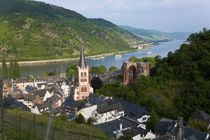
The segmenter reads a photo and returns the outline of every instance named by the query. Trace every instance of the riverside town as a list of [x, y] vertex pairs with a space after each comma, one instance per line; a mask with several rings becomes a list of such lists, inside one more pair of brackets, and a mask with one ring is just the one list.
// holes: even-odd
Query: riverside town
[[[137, 0], [129, 1], [118, 0], [114, 1], [77, 1], [71, 0], [67, 1], [49, 0], [0, 0], [0, 134], [0, 140], [210, 140], [210, 25], [210, 21], [204, 16], [210, 16], [209, 0], [198, 4], [197, 0], [192, 3], [188, 0], [166, 1], [162, 0], [154, 1]], [[177, 19], [188, 18], [183, 21], [181, 26]], [[199, 11], [196, 15], [192, 9]], [[174, 18], [172, 23], [168, 17]], [[195, 24], [190, 25], [189, 20]], [[184, 9], [190, 13], [184, 13]], [[101, 17], [99, 18], [88, 18], [90, 17]], [[157, 28], [158, 30], [148, 29]], [[149, 8], [151, 11], [145, 10]]]

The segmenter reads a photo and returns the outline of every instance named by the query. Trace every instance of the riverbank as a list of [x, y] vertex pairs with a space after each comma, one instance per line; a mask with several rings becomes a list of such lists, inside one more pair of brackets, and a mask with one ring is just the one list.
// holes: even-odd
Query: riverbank
[[[76, 57], [74, 58], [55, 59], [47, 60], [29, 61], [20, 61], [18, 62], [19, 66], [36, 65], [51, 63], [67, 62], [71, 62], [78, 61], [80, 57]], [[152, 46], [154, 45], [151, 45], [153, 44], [149, 45], [142, 49], [131, 49], [123, 51], [110, 53], [102, 54], [91, 56], [86, 56], [86, 59], [91, 59], [103, 57], [107, 57], [112, 56], [116, 54], [121, 54], [135, 51], [139, 50], [143, 50], [147, 49]], [[5, 63], [8, 65], [9, 65], [9, 62]], [[2, 66], [0, 61], [0, 67]]]

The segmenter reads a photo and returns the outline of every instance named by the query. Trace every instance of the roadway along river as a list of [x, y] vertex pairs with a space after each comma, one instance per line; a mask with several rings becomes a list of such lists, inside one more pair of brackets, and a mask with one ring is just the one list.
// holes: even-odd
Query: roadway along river
[[[131, 56], [135, 56], [141, 58], [146, 56], [153, 57], [159, 55], [162, 57], [168, 56], [167, 55], [169, 51], [175, 52], [174, 51], [178, 49], [179, 49], [180, 45], [183, 44], [183, 40], [172, 40], [174, 41], [166, 42], [161, 42], [161, 43], [146, 50], [142, 50], [121, 54], [122, 57], [117, 59], [116, 60], [115, 56], [112, 56], [97, 60], [93, 60], [87, 61], [87, 63], [89, 66], [89, 67], [93, 66], [97, 66], [104, 65], [108, 68], [112, 66], [117, 66], [119, 69], [121, 66], [123, 61], [128, 61], [128, 60]], [[73, 62], [62, 62], [58, 63], [53, 63], [43, 64], [37, 65], [39, 64], [27, 66], [21, 66], [20, 68], [21, 76], [30, 75], [41, 75], [48, 71], [52, 71], [56, 69], [57, 73], [59, 71], [61, 64], [66, 68], [70, 66]], [[0, 75], [2, 72], [2, 68], [0, 68]], [[152, 52], [152, 54], [147, 54], [148, 52]]]

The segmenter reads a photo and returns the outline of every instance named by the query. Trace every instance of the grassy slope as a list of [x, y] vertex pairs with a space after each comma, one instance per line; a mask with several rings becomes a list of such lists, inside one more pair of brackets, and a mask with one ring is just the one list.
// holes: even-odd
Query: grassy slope
[[30, 60], [53, 59], [58, 58], [77, 57], [79, 54], [80, 47], [84, 47], [87, 55], [92, 55], [119, 51], [131, 49], [127, 41], [126, 36], [119, 36], [119, 32], [108, 30], [105, 28], [97, 25], [81, 15], [73, 11], [43, 3], [44, 2], [38, 2], [22, 0], [0, 0], [0, 54], [4, 53], [6, 58], [12, 58], [16, 56], [20, 60]]
[[[36, 115], [36, 130], [34, 131], [33, 127], [34, 125], [33, 120], [33, 116], [34, 114], [27, 112], [18, 111], [16, 114], [16, 110], [7, 110], [6, 117], [6, 135], [7, 139], [14, 140], [18, 139], [25, 140], [29, 140], [27, 139], [34, 140], [40, 140], [44, 139], [44, 137], [46, 130], [46, 126], [48, 121], [48, 117], [43, 115]], [[54, 118], [51, 130], [50, 138], [51, 140], [53, 135], [54, 139], [55, 140], [61, 139], [64, 140], [70, 140], [68, 139], [75, 140], [87, 140], [89, 136], [90, 127], [86, 124], [81, 134], [81, 125], [74, 122], [64, 121], [59, 120], [57, 124], [57, 129], [55, 129], [55, 118]], [[93, 130], [92, 135], [92, 139], [95, 140], [112, 140], [106, 136], [105, 135], [102, 131], [94, 127]], [[22, 125], [19, 125], [19, 121], [20, 123]]]

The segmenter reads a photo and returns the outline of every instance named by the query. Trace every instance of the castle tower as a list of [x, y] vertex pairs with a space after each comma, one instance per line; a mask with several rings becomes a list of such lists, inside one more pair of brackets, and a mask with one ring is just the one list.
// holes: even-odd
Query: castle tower
[[74, 100], [82, 100], [87, 99], [87, 98], [91, 92], [92, 93], [93, 93], [93, 89], [90, 85], [89, 80], [89, 68], [86, 64], [85, 59], [83, 48], [81, 48], [80, 58], [79, 62], [79, 66], [77, 66], [78, 76], [78, 86], [75, 91], [74, 98]]

